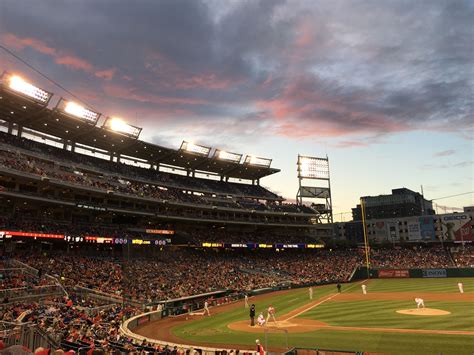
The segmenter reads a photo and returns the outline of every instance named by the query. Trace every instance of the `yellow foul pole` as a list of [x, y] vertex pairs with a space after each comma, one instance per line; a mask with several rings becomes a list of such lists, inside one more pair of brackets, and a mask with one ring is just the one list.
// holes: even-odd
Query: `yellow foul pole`
[[367, 234], [366, 222], [365, 213], [365, 207], [364, 202], [362, 197], [360, 201], [362, 216], [363, 230], [364, 242], [365, 250], [366, 262], [367, 274], [367, 278], [370, 278], [370, 252], [368, 239]]

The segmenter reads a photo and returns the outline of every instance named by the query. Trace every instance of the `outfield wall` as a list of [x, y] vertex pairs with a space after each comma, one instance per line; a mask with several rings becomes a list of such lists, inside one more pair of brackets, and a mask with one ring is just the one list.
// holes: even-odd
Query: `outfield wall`
[[[369, 277], [372, 278], [443, 278], [466, 277], [474, 277], [474, 268], [447, 268], [425, 269], [393, 269], [375, 268], [369, 270]], [[354, 281], [358, 280], [367, 279], [367, 269], [364, 267], [359, 267], [353, 275], [350, 281]]]

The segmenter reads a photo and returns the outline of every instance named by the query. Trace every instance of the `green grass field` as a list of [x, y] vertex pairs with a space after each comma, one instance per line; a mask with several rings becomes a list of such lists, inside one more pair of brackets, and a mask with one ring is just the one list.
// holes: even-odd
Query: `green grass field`
[[[297, 318], [321, 321], [331, 326], [381, 328], [413, 329], [459, 331], [474, 331], [474, 278], [463, 278], [466, 301], [431, 301], [425, 297], [426, 306], [451, 312], [451, 314], [442, 316], [415, 316], [398, 314], [395, 310], [415, 308], [413, 299], [401, 300], [373, 300], [339, 301], [335, 298], [327, 301], [301, 314]], [[393, 354], [474, 354], [474, 335], [396, 333], [380, 331], [318, 329], [310, 332], [288, 334], [289, 347], [314, 347], [330, 349], [378, 352]], [[172, 331], [175, 336], [197, 343], [233, 344], [248, 345], [252, 350], [256, 338], [263, 338], [263, 334], [232, 330], [226, 325], [241, 320], [248, 320], [248, 311], [241, 306], [230, 311], [175, 326]], [[369, 294], [406, 292], [441, 293], [458, 293], [455, 279], [378, 279], [367, 282]], [[269, 300], [255, 302], [257, 311], [264, 310], [271, 302], [277, 310], [277, 317], [309, 303], [307, 289], [297, 289], [285, 294], [276, 295]], [[281, 334], [269, 334], [268, 339], [268, 347], [285, 348], [285, 337]], [[313, 289], [315, 298], [323, 298], [334, 294], [336, 290], [333, 284]], [[360, 284], [343, 285], [343, 293], [361, 294]]]

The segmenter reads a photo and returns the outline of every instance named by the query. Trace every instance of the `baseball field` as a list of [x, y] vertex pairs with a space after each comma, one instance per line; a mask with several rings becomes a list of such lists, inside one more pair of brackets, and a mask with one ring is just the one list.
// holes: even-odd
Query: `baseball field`
[[[230, 348], [253, 349], [257, 338], [264, 344], [266, 339], [269, 349], [283, 351], [287, 347], [315, 348], [395, 354], [474, 354], [474, 278], [448, 279], [375, 279], [364, 282], [369, 294], [363, 295], [360, 283], [344, 284], [340, 295], [334, 285], [330, 285], [313, 288], [313, 300], [309, 299], [308, 289], [297, 289], [266, 294], [250, 298], [250, 304], [255, 303], [257, 314], [264, 312], [271, 303], [276, 310], [276, 323], [270, 321], [266, 327], [250, 327], [249, 310], [245, 308], [243, 301], [227, 305], [211, 308], [211, 316], [198, 315], [169, 318], [147, 324], [135, 329], [135, 333], [148, 337], [177, 343]], [[418, 310], [414, 301], [415, 297], [423, 298], [426, 308]], [[457, 286], [458, 280], [464, 283], [464, 294], [460, 293]]]

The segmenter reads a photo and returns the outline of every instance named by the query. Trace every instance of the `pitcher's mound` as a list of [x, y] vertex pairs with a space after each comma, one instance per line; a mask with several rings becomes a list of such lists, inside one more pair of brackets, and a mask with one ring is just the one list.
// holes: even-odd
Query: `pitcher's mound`
[[438, 316], [451, 314], [451, 312], [437, 309], [426, 308], [422, 308], [418, 309], [416, 308], [414, 309], [398, 310], [397, 313], [410, 315], [425, 316]]

